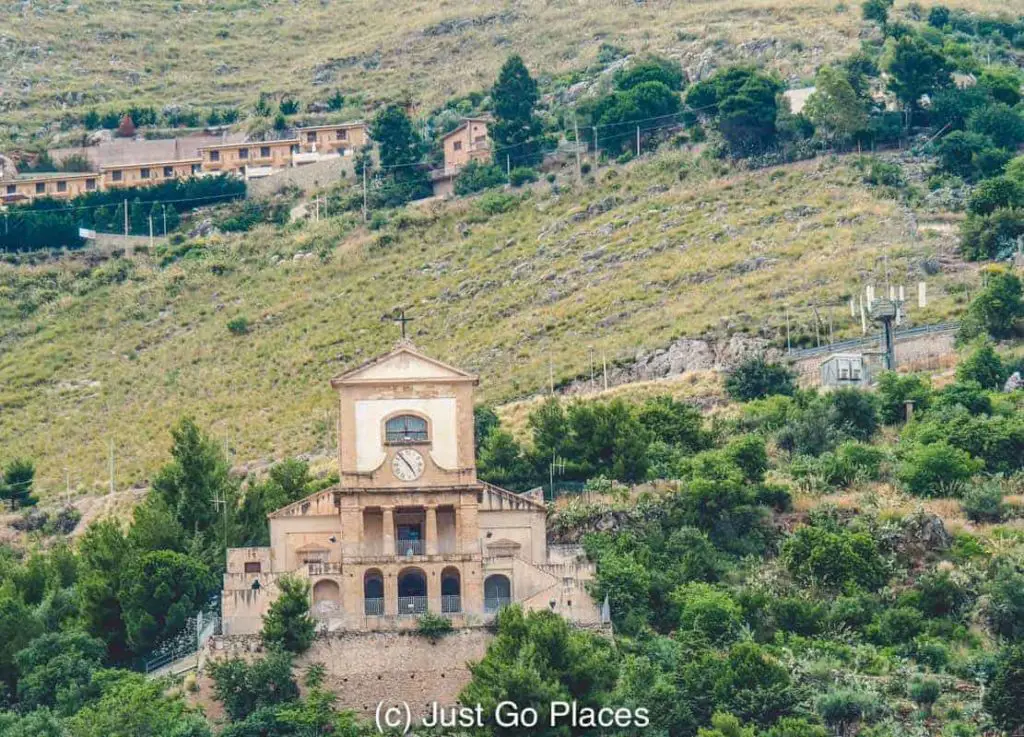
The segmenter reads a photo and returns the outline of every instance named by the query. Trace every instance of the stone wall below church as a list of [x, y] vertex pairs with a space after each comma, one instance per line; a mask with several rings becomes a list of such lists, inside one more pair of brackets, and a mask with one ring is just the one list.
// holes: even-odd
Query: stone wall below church
[[[493, 634], [483, 626], [457, 630], [435, 641], [414, 633], [384, 632], [337, 633], [318, 636], [309, 651], [295, 659], [296, 676], [301, 685], [303, 671], [312, 663], [322, 663], [326, 669], [325, 687], [338, 696], [338, 707], [350, 709], [372, 718], [379, 702], [386, 701], [390, 704], [407, 703], [415, 718], [426, 714], [431, 703], [454, 704], [460, 691], [471, 680], [467, 663], [482, 660]], [[263, 655], [259, 636], [212, 637], [204, 649], [199, 679], [200, 690], [197, 699], [213, 719], [221, 716], [221, 709], [213, 698], [208, 666], [212, 661], [237, 655], [249, 660]]]

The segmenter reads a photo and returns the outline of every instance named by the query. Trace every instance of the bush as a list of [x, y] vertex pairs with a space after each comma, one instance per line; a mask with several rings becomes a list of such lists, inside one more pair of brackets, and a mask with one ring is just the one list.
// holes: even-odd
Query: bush
[[1024, 118], [1007, 104], [997, 102], [979, 109], [973, 112], [967, 122], [967, 130], [989, 137], [996, 147], [1011, 150], [1015, 150], [1020, 143], [1024, 141]]
[[961, 501], [961, 508], [969, 520], [976, 523], [997, 523], [1002, 521], [1006, 513], [1006, 507], [1001, 483], [997, 480], [988, 480], [973, 485], [965, 492]]
[[860, 482], [879, 480], [881, 473], [881, 466], [888, 455], [883, 449], [853, 441], [847, 441], [838, 446], [834, 452], [824, 454], [819, 458], [818, 468], [825, 481], [832, 486], [848, 487]]
[[924, 617], [917, 609], [907, 606], [899, 606], [883, 610], [871, 628], [871, 634], [878, 643], [891, 645], [910, 642], [922, 631], [924, 624]]
[[761, 357], [754, 357], [744, 361], [727, 375], [725, 386], [727, 394], [736, 401], [748, 401], [774, 395], [793, 395], [795, 391], [795, 373], [778, 363], [770, 363]]
[[496, 191], [483, 194], [478, 201], [477, 205], [482, 212], [490, 216], [508, 212], [516, 208], [521, 200], [514, 194]]
[[681, 630], [688, 632], [714, 645], [721, 645], [734, 639], [739, 630], [742, 620], [742, 609], [725, 591], [707, 583], [688, 583], [674, 590], [671, 595], [672, 602], [679, 607], [679, 621]]
[[1000, 651], [993, 676], [984, 695], [984, 707], [991, 715], [997, 726], [1008, 734], [1015, 733], [1024, 728], [1024, 645], [1006, 646]]
[[490, 164], [484, 164], [474, 160], [466, 165], [455, 179], [454, 190], [455, 194], [461, 196], [473, 194], [487, 189], [504, 185], [506, 181], [505, 173], [500, 167]]
[[877, 393], [879, 404], [879, 416], [883, 423], [890, 425], [903, 421], [905, 417], [905, 403], [909, 400], [914, 401], [916, 410], [921, 411], [928, 407], [931, 394], [931, 389], [926, 379], [916, 375], [902, 375], [892, 371], [886, 371], [879, 375], [877, 386]]
[[977, 187], [968, 200], [968, 212], [975, 215], [988, 215], [998, 209], [1020, 207], [1024, 202], [1024, 185], [1006, 176], [999, 176], [982, 181]]
[[910, 683], [909, 693], [910, 697], [926, 714], [930, 714], [933, 706], [941, 694], [941, 687], [938, 681], [932, 678], [918, 678]]
[[855, 389], [839, 389], [829, 394], [827, 399], [836, 422], [845, 433], [858, 440], [867, 441], [874, 435], [878, 424], [878, 415], [877, 400], [873, 394]]
[[276, 648], [293, 653], [301, 653], [306, 651], [312, 643], [315, 633], [315, 623], [309, 615], [309, 596], [310, 586], [307, 580], [284, 575], [278, 582], [280, 593], [263, 618], [262, 638], [265, 645], [270, 648]]
[[1006, 377], [1002, 362], [990, 341], [983, 341], [958, 365], [956, 373], [958, 381], [975, 383], [986, 389], [997, 389], [1001, 388]]
[[878, 697], [870, 693], [841, 687], [819, 697], [815, 702], [815, 709], [825, 723], [839, 735], [855, 734], [857, 726], [864, 720], [873, 718], [882, 710]]
[[250, 326], [248, 318], [244, 316], [239, 316], [232, 319], [227, 323], [227, 327], [230, 333], [237, 336], [245, 335], [249, 332]]
[[[1021, 280], [1010, 270], [1003, 268], [987, 270], [985, 285], [981, 292], [971, 301], [961, 328], [960, 339], [970, 339], [980, 335], [988, 335], [995, 339], [1010, 338], [1018, 334], [1021, 320], [1024, 319], [1024, 304]], [[1021, 214], [1021, 234], [1024, 235], [1024, 211], [1013, 211]]]
[[872, 537], [868, 533], [853, 532], [843, 529], [831, 531], [818, 526], [803, 526], [784, 543], [782, 550], [782, 560], [786, 567], [795, 578], [805, 584], [813, 584], [833, 589], [843, 589], [852, 584], [868, 590], [878, 589], [886, 579], [884, 562]]
[[418, 618], [417, 629], [417, 633], [422, 636], [426, 637], [432, 641], [436, 641], [448, 634], [452, 632], [453, 628], [450, 620], [442, 615], [427, 612]]
[[509, 182], [514, 187], [520, 187], [527, 183], [535, 182], [538, 178], [537, 170], [527, 167], [518, 167], [509, 171]]
[[914, 445], [906, 454], [897, 471], [897, 476], [907, 492], [917, 496], [928, 497], [959, 496], [969, 479], [983, 468], [984, 462], [972, 458], [970, 454], [943, 441], [933, 443]]
[[970, 215], [963, 221], [960, 231], [960, 252], [967, 259], [973, 261], [1008, 258], [1016, 251], [1018, 239], [1024, 236], [1024, 209], [1016, 208], [1000, 208], [987, 215]]

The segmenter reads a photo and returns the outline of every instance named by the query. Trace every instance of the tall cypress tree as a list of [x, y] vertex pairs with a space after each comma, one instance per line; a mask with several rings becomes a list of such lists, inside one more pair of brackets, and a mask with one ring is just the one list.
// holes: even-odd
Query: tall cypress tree
[[492, 99], [495, 118], [491, 133], [495, 146], [494, 157], [497, 164], [505, 163], [507, 158], [512, 167], [534, 165], [540, 162], [541, 154], [539, 143], [541, 125], [534, 113], [534, 108], [539, 98], [536, 81], [531, 77], [521, 57], [513, 54], [504, 64], [492, 91]]

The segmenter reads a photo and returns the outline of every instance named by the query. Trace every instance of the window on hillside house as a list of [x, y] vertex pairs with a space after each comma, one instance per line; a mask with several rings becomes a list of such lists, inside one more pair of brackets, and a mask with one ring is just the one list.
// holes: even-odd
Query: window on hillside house
[[97, 187], [96, 179], [92, 178], [86, 180], [86, 191], [95, 191]]
[[174, 175], [174, 171], [173, 167], [169, 166], [165, 166], [163, 169], [163, 174], [164, 178], [172, 178]]
[[455, 141], [453, 144], [453, 150], [456, 151], [460, 151], [462, 148], [462, 142], [460, 141]]
[[264, 146], [260, 148], [260, 156], [263, 158], [269, 158], [271, 155], [271, 150], [269, 146]]
[[249, 149], [243, 148], [238, 150], [238, 155], [239, 159], [248, 159], [249, 155]]
[[140, 178], [143, 179], [149, 179], [150, 177], [150, 169], [148, 168], [142, 168], [140, 171]]
[[220, 152], [215, 150], [209, 152], [211, 161], [216, 162], [220, 161]]
[[424, 442], [428, 440], [427, 422], [422, 418], [412, 415], [400, 415], [390, 419], [385, 423], [386, 443], [399, 443]]
[[336, 134], [337, 141], [338, 140], [347, 140], [347, 130], [338, 130]]
[[7, 185], [6, 189], [6, 193], [9, 195], [15, 195], [16, 193], [16, 185]]
[[307, 142], [310, 143], [315, 143], [317, 138], [317, 136], [315, 132], [311, 132], [307, 133]]
[[57, 192], [62, 193], [67, 192], [68, 187], [67, 182], [63, 181], [59, 181], [57, 184]]
[[192, 164], [191, 168], [191, 172], [192, 174], [196, 174], [200, 173], [201, 169], [201, 165], [199, 164]]
[[35, 191], [37, 194], [41, 194], [45, 193], [46, 189], [45, 183], [35, 183]]
[[119, 182], [123, 180], [123, 172], [120, 170], [116, 170], [112, 172], [112, 181]]
[[261, 573], [261, 562], [245, 562], [244, 565], [244, 573]]

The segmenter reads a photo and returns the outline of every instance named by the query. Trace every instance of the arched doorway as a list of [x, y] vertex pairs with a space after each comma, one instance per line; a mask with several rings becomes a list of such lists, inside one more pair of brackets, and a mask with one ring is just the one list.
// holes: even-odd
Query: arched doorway
[[377, 569], [369, 569], [364, 575], [364, 611], [367, 616], [383, 616], [385, 612], [384, 605], [384, 581], [382, 573]]
[[319, 618], [326, 618], [340, 611], [341, 593], [339, 584], [333, 580], [325, 579], [319, 581], [313, 586], [312, 593], [313, 604], [312, 609], [313, 616]]
[[507, 576], [500, 574], [494, 574], [487, 577], [484, 582], [485, 611], [489, 613], [497, 611], [511, 603], [511, 582]]
[[425, 573], [417, 568], [408, 568], [401, 571], [398, 576], [398, 615], [403, 616], [418, 615], [427, 612], [427, 579]]
[[444, 568], [441, 574], [441, 613], [452, 614], [461, 612], [461, 578], [459, 570], [454, 567]]

